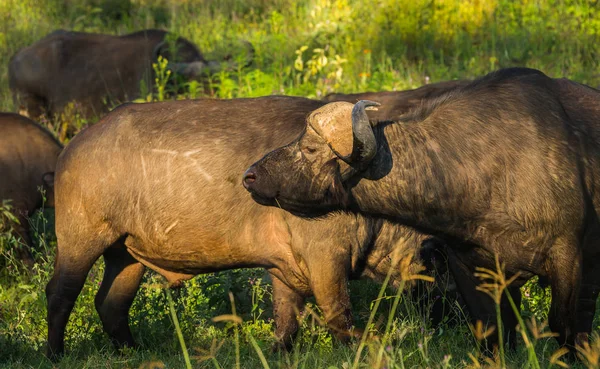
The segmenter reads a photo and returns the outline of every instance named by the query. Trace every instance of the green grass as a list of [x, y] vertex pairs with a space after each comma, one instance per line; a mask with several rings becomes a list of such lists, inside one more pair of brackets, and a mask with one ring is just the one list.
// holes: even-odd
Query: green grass
[[[15, 110], [8, 88], [7, 64], [11, 54], [58, 28], [120, 34], [151, 27], [166, 28], [195, 42], [208, 57], [219, 58], [233, 50], [236, 55], [244, 48], [235, 41], [243, 38], [253, 43], [257, 51], [253, 67], [216, 76], [211, 87], [213, 96], [224, 98], [283, 94], [319, 97], [333, 91], [350, 92], [415, 88], [425, 83], [460, 78], [473, 78], [500, 67], [520, 65], [537, 68], [554, 77], [568, 77], [595, 87], [600, 86], [600, 7], [597, 1], [573, 0], [528, 0], [517, 2], [506, 0], [385, 0], [369, 1], [347, 0], [226, 0], [218, 1], [203, 0], [0, 0], [0, 111]], [[356, 360], [360, 368], [373, 368], [378, 361], [381, 368], [453, 368], [477, 365], [469, 355], [478, 356], [477, 341], [464, 320], [432, 330], [405, 297], [400, 300], [399, 309], [385, 330], [394, 300], [394, 292], [386, 290], [379, 311], [371, 313], [379, 287], [365, 280], [351, 284], [355, 323], [363, 327], [371, 315], [379, 337], [369, 340], [357, 361], [358, 345], [343, 346], [334, 341], [312, 315], [306, 315], [295, 352], [288, 354], [270, 353], [273, 342], [269, 285], [261, 270], [245, 270], [198, 276], [173, 294], [175, 309], [193, 368], [236, 368], [236, 348], [239, 343], [241, 368], [295, 368], [351, 368]], [[102, 330], [92, 302], [103, 272], [101, 262], [93, 270], [72, 314], [67, 333], [67, 355], [57, 366], [61, 368], [186, 367], [161, 278], [148, 272], [131, 311], [132, 328], [141, 350], [116, 353]], [[46, 337], [46, 305], [44, 288], [51, 275], [56, 244], [52, 234], [52, 211], [33, 219], [41, 241], [35, 259], [39, 262], [33, 274], [21, 271], [13, 255], [16, 242], [8, 230], [0, 231], [0, 347], [0, 368], [53, 368], [43, 355]], [[522, 340], [517, 351], [506, 353], [507, 368], [558, 367], [550, 362], [557, 346], [552, 338], [534, 336], [529, 330], [532, 352]], [[523, 317], [541, 324], [546, 318], [550, 294], [531, 282], [524, 289]], [[213, 317], [232, 313], [229, 291], [233, 296], [242, 325], [212, 321]], [[201, 89], [192, 83], [179, 98], [200, 96]], [[63, 120], [77, 119], [68, 113]], [[600, 353], [597, 346], [589, 352]]]
[[[405, 368], [418, 367], [457, 368], [472, 365], [474, 361], [469, 356], [479, 357], [477, 342], [463, 317], [447, 322], [437, 329], [432, 328], [408, 297], [401, 296], [396, 314], [392, 314], [395, 295], [394, 291], [381, 289], [370, 281], [352, 282], [350, 287], [356, 326], [364, 327], [370, 316], [377, 336], [367, 340], [357, 361], [358, 343], [346, 347], [335, 341], [319, 323], [320, 315], [303, 314], [302, 328], [294, 351], [288, 354], [272, 353], [270, 349], [274, 342], [270, 298], [270, 287], [263, 271], [255, 269], [226, 272], [196, 277], [172, 294], [181, 334], [189, 351], [193, 368], [236, 368], [236, 345], [239, 344], [241, 368], [265, 368], [258, 351], [265, 357], [266, 365], [271, 368], [351, 368], [356, 359], [358, 368], [373, 368], [377, 362], [381, 362], [380, 368]], [[95, 311], [93, 301], [101, 281], [103, 264], [99, 261], [91, 272], [75, 307], [67, 329], [67, 355], [56, 367], [63, 368], [130, 368], [149, 367], [184, 368], [185, 362], [161, 277], [151, 272], [147, 273], [131, 310], [130, 319], [135, 338], [142, 346], [138, 351], [118, 352], [112, 348]], [[46, 302], [44, 288], [51, 275], [56, 243], [51, 231], [53, 225], [52, 210], [31, 219], [39, 244], [36, 250], [37, 266], [32, 274], [24, 272], [14, 256], [15, 241], [6, 233], [1, 235], [0, 303], [0, 368], [50, 368], [54, 366], [43, 355], [46, 337]], [[506, 353], [508, 368], [533, 367], [538, 360], [542, 367], [550, 367], [549, 360], [558, 347], [553, 338], [534, 339], [536, 358], [533, 362], [529, 357], [526, 346], [521, 340], [518, 351]], [[527, 286], [523, 315], [524, 319], [535, 318], [539, 325], [547, 312], [548, 293], [532, 283]], [[235, 305], [236, 314], [243, 320], [240, 326], [228, 321], [214, 323], [213, 318], [231, 313]], [[378, 291], [383, 293], [378, 310], [375, 306]]]

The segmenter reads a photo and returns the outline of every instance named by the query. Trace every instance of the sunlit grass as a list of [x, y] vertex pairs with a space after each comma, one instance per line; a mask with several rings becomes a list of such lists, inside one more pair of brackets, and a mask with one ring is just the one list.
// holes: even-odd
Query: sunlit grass
[[58, 28], [81, 31], [123, 34], [144, 28], [166, 28], [195, 42], [208, 57], [218, 59], [227, 54], [239, 54], [243, 48], [237, 41], [244, 38], [256, 46], [256, 59], [252, 68], [218, 76], [219, 82], [213, 86], [217, 97], [257, 96], [276, 93], [317, 97], [333, 91], [387, 90], [413, 88], [428, 82], [460, 78], [471, 78], [501, 67], [523, 65], [540, 69], [552, 76], [565, 76], [597, 87], [600, 83], [598, 44], [600, 33], [600, 9], [592, 0], [530, 0], [518, 2], [507, 0], [380, 0], [373, 2], [350, 0], [252, 0], [248, 1], [232, 0], [215, 2], [207, 0], [132, 0], [128, 6], [114, 5], [129, 2], [109, 0], [5, 0], [0, 3], [0, 88], [0, 110], [13, 110], [12, 101], [7, 86], [7, 61], [16, 51]]

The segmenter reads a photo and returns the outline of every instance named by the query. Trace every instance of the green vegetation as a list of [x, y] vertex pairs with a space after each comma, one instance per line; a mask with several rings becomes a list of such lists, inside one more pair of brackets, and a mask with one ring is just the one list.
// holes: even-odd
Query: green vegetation
[[[121, 34], [145, 28], [166, 28], [195, 42], [209, 57], [218, 58], [230, 53], [243, 57], [238, 39], [248, 39], [256, 48], [255, 64], [250, 68], [216, 75], [210, 85], [210, 94], [222, 98], [285, 94], [318, 98], [332, 91], [349, 92], [414, 88], [426, 83], [459, 78], [473, 78], [500, 67], [521, 65], [537, 68], [554, 77], [568, 77], [595, 87], [600, 86], [600, 4], [591, 0], [389, 0], [364, 1], [348, 0], [130, 0], [0, 0], [0, 111], [11, 111], [15, 109], [8, 88], [7, 65], [11, 54], [58, 28], [82, 31]], [[181, 331], [177, 332], [171, 319], [170, 298], [163, 292], [161, 278], [148, 272], [131, 311], [133, 334], [143, 347], [140, 351], [115, 352], [103, 332], [92, 302], [102, 277], [102, 262], [92, 270], [69, 323], [67, 334], [67, 357], [57, 365], [62, 368], [96, 367], [111, 368], [178, 368], [186, 366], [177, 334], [181, 333], [189, 352], [193, 368], [411, 368], [419, 367], [446, 368], [486, 365], [478, 354], [477, 338], [482, 332], [471, 333], [466, 321], [451, 321], [434, 331], [404, 296], [399, 301], [398, 312], [388, 321], [389, 314], [395, 310], [394, 292], [387, 290], [376, 313], [374, 309], [378, 288], [369, 282], [354, 282], [351, 287], [356, 325], [364, 327], [371, 315], [376, 336], [359, 345], [343, 346], [334, 341], [319, 324], [318, 313], [305, 313], [297, 348], [292, 354], [270, 353], [273, 340], [269, 284], [261, 270], [234, 271], [196, 277], [171, 295]], [[18, 243], [6, 225], [0, 229], [0, 367], [53, 367], [43, 356], [46, 336], [46, 302], [43, 288], [51, 276], [56, 244], [52, 231], [52, 210], [31, 218], [38, 245], [35, 256], [38, 263], [33, 273], [25, 272], [13, 255]], [[507, 352], [493, 367], [504, 364], [511, 368], [560, 367], [556, 344], [542, 328], [547, 312], [550, 294], [532, 282], [522, 289], [525, 295], [522, 313], [525, 324], [517, 352]], [[66, 112], [52, 128], [65, 140], [63, 123], [86, 124], [74, 113]], [[600, 348], [598, 342], [586, 351], [587, 360], [577, 365], [598, 368]], [[148, 93], [144, 100], [174, 98], [172, 91], [139, 86]], [[196, 83], [188, 83], [181, 98], [202, 96], [204, 90]], [[0, 221], [8, 225], [10, 203], [4, 203], [0, 209]], [[214, 322], [212, 318], [232, 313], [234, 306], [242, 320], [235, 318]]]

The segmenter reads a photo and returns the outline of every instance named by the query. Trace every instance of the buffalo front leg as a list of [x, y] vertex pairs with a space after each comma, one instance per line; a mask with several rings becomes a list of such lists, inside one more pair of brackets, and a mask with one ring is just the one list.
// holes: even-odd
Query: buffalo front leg
[[337, 262], [334, 260], [328, 260], [324, 258], [322, 260], [327, 260], [327, 264], [316, 268], [310, 268], [311, 278], [311, 288], [316, 300], [317, 304], [322, 311], [326, 322], [329, 328], [337, 339], [347, 344], [352, 338], [358, 335], [352, 331], [352, 317], [350, 300], [348, 288], [348, 274], [343, 262]]
[[[420, 257], [425, 267], [428, 274], [434, 278], [434, 284], [423, 281], [417, 281], [416, 288], [419, 298], [419, 308], [422, 309], [423, 316], [428, 316], [433, 327], [437, 327], [447, 319], [447, 322], [456, 322], [460, 316], [452, 306], [459, 302], [456, 285], [449, 269], [448, 262], [448, 258], [445, 251], [445, 244], [434, 238], [423, 241], [420, 251]], [[466, 314], [466, 307], [463, 309]]]
[[[518, 322], [518, 318], [517, 314], [520, 314], [520, 309], [522, 297], [520, 287], [515, 285], [516, 286], [508, 286], [506, 290], [504, 291], [501, 302], [501, 315], [504, 328], [504, 340], [510, 349], [516, 349], [517, 335], [516, 336]], [[506, 294], [509, 294], [514, 304], [516, 311], [513, 308]]]
[[[477, 327], [477, 322], [480, 321], [482, 325], [482, 332], [475, 332], [476, 338], [480, 339], [484, 339], [484, 347], [486, 355], [493, 355], [498, 350], [499, 340], [497, 325], [498, 321], [496, 311], [496, 306], [494, 300], [488, 295], [477, 288], [481, 282], [474, 274], [474, 269], [466, 265], [462, 259], [468, 259], [468, 255], [460, 254], [448, 247], [448, 265], [453, 276], [458, 290], [466, 304], [474, 327]], [[501, 303], [501, 316], [504, 328], [503, 333], [504, 340], [514, 347], [516, 340], [516, 334], [514, 322], [516, 322], [516, 317], [509, 306], [504, 296]], [[517, 293], [518, 288], [512, 287], [508, 289], [515, 302], [520, 301], [520, 292]], [[490, 328], [494, 328], [495, 332], [486, 337], [476, 336]]]
[[271, 273], [273, 289], [273, 312], [275, 324], [275, 336], [277, 341], [273, 348], [274, 352], [282, 349], [287, 351], [291, 350], [295, 338], [299, 328], [298, 315], [304, 307], [304, 298], [298, 293], [292, 289]]
[[95, 298], [95, 305], [100, 317], [105, 331], [109, 336], [116, 348], [135, 347], [135, 342], [131, 333], [128, 319], [129, 311], [137, 292], [145, 270], [144, 266], [131, 256], [121, 241], [120, 241], [104, 252], [105, 270], [101, 286]]

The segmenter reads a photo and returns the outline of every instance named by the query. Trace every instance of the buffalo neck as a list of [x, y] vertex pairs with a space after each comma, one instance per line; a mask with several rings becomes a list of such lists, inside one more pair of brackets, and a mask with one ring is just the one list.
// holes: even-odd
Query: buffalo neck
[[502, 164], [503, 158], [490, 151], [489, 146], [497, 139], [492, 135], [484, 133], [485, 125], [480, 121], [471, 122], [468, 131], [460, 116], [451, 114], [442, 121], [433, 115], [423, 120], [409, 120], [384, 123], [374, 129], [378, 142], [378, 153], [368, 171], [361, 174], [351, 191], [354, 202], [360, 211], [374, 215], [388, 217], [433, 233], [450, 231], [450, 235], [464, 237], [466, 232], [465, 225], [476, 220], [489, 205], [491, 193], [490, 180]]

